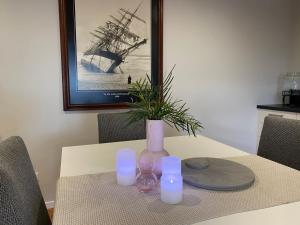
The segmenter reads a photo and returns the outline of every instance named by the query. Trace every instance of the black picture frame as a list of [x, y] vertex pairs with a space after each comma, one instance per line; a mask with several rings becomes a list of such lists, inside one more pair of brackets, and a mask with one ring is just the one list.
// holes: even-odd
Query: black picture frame
[[[118, 91], [118, 94], [114, 91], [77, 91], [77, 69], [76, 36], [75, 23], [76, 19], [75, 4], [75, 0], [59, 0], [61, 46], [62, 75], [63, 95], [63, 107], [65, 111], [78, 110], [114, 109], [127, 108], [126, 102], [130, 101], [130, 96], [126, 95], [126, 91]], [[151, 0], [151, 78], [152, 85], [161, 85], [163, 74], [163, 0]], [[116, 95], [119, 96], [116, 101]]]

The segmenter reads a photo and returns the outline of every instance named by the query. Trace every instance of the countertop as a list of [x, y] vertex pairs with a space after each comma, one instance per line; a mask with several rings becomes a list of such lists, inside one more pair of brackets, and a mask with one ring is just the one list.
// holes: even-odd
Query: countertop
[[258, 110], [259, 109], [263, 109], [279, 111], [291, 112], [300, 113], [300, 106], [287, 105], [279, 104], [272, 104], [270, 105], [257, 105]]

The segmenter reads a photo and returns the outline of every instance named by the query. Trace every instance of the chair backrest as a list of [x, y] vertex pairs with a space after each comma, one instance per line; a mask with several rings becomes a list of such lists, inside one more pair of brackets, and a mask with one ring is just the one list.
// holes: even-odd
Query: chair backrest
[[280, 118], [272, 116], [265, 117], [265, 119], [258, 149], [258, 155], [271, 160], [285, 165], [295, 169], [300, 170], [300, 121], [296, 120]]
[[128, 112], [122, 113], [124, 112], [121, 113], [102, 113], [98, 114], [98, 123], [99, 139], [99, 143], [103, 143], [123, 141], [135, 140], [142, 139], [146, 139], [145, 122], [142, 120], [128, 125], [129, 116]]
[[51, 223], [38, 183], [34, 170], [32, 165], [25, 145], [23, 141], [20, 137], [12, 137], [0, 143], [0, 225], [50, 225]]

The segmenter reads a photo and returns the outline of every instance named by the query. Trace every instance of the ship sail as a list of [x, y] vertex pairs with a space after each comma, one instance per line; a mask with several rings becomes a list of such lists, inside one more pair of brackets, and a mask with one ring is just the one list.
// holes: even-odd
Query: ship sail
[[137, 34], [130, 30], [130, 26], [134, 20], [142, 23], [146, 24], [146, 21], [136, 15], [142, 3], [140, 3], [136, 9], [132, 13], [128, 10], [121, 8], [118, 10], [119, 16], [117, 17], [111, 14], [110, 19], [103, 25], [96, 28], [91, 34], [96, 40], [91, 45], [84, 53], [81, 63], [87, 69], [95, 72], [114, 73], [118, 66], [122, 74], [120, 66], [124, 61], [129, 54], [137, 49], [141, 46], [147, 44], [147, 38], [142, 38]]

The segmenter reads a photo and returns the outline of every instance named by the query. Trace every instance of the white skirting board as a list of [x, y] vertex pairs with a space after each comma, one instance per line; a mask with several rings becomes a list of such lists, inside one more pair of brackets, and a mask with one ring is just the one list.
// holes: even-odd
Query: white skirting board
[[54, 207], [55, 202], [53, 201], [47, 201], [49, 202], [45, 202], [47, 209], [55, 208]]

